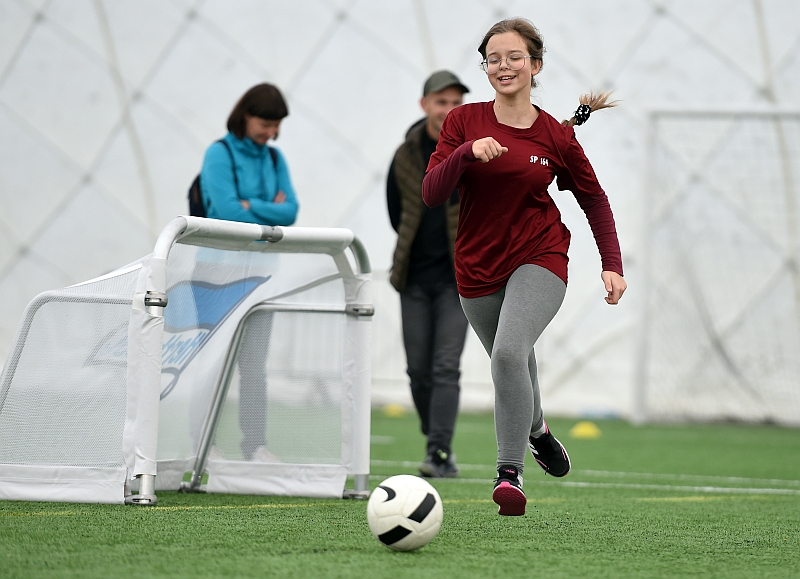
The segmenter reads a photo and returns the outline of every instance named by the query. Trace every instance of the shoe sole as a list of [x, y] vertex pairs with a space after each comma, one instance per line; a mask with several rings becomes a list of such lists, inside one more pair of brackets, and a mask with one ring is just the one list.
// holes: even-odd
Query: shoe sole
[[494, 489], [492, 497], [493, 501], [500, 506], [497, 514], [505, 516], [521, 516], [525, 514], [527, 500], [523, 491], [517, 487], [508, 482], [503, 481]]
[[458, 469], [443, 472], [434, 466], [422, 462], [418, 468], [420, 475], [425, 478], [457, 478], [460, 474], [460, 470]]
[[433, 468], [428, 465], [419, 465], [418, 469], [421, 476], [427, 478], [442, 478], [440, 474], [437, 469]]
[[557, 474], [551, 471], [537, 456], [534, 452], [534, 446], [529, 442], [529, 449], [534, 459], [545, 472], [545, 473], [558, 478], [566, 476], [571, 471], [571, 462], [565, 447], [557, 438], [553, 436], [558, 444], [567, 463], [567, 469], [563, 473]]

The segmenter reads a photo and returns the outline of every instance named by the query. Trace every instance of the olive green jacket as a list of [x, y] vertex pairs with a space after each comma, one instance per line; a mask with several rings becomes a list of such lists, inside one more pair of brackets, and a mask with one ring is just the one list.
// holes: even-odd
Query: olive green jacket
[[[401, 213], [397, 244], [394, 253], [390, 282], [399, 292], [405, 288], [408, 273], [411, 248], [426, 208], [422, 198], [422, 183], [427, 167], [427, 160], [423, 158], [423, 154], [421, 145], [423, 133], [426, 129], [426, 123], [421, 123], [409, 131], [406, 141], [398, 149], [394, 157], [395, 173], [398, 187], [401, 193]], [[458, 220], [459, 203], [447, 203], [446, 214], [450, 255], [453, 259]]]

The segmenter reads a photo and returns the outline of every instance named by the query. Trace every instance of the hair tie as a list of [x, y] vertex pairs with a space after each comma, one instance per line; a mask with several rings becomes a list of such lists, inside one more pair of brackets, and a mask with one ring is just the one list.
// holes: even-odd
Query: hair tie
[[581, 104], [577, 109], [574, 115], [576, 125], [580, 126], [588, 120], [592, 110], [590, 106], [586, 104]]

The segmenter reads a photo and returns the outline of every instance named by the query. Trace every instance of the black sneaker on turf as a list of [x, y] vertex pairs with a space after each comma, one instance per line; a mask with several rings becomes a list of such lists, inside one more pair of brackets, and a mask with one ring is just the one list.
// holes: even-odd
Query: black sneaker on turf
[[420, 476], [431, 478], [454, 478], [460, 475], [460, 471], [455, 463], [455, 455], [452, 453], [448, 453], [442, 450], [438, 450], [428, 453], [425, 461], [419, 467]]
[[518, 469], [513, 466], [502, 466], [498, 468], [498, 476], [495, 480], [495, 485], [492, 497], [493, 501], [500, 506], [497, 514], [507, 516], [521, 516], [525, 514], [525, 511], [527, 499], [522, 489], [522, 478], [518, 473]]
[[569, 473], [571, 466], [570, 459], [564, 446], [550, 433], [549, 428], [545, 422], [545, 434], [537, 438], [529, 437], [529, 447], [533, 457], [546, 473], [556, 477], [562, 477]]

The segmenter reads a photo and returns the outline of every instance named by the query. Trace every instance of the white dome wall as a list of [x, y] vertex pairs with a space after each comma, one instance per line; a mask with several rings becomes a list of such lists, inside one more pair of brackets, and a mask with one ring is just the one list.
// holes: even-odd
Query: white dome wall
[[[417, 103], [425, 77], [439, 67], [454, 70], [471, 89], [467, 101], [490, 100], [494, 94], [479, 67], [476, 47], [487, 29], [501, 17], [527, 16], [542, 30], [548, 50], [534, 100], [558, 119], [570, 115], [583, 91], [613, 89], [622, 106], [598, 114], [577, 133], [614, 207], [630, 289], [621, 305], [612, 309], [604, 303], [596, 248], [581, 212], [569, 193], [553, 193], [573, 234], [569, 289], [564, 305], [537, 348], [546, 411], [565, 414], [598, 413], [628, 415], [632, 412], [641, 294], [646, 182], [646, 124], [649, 110], [665, 107], [707, 108], [765, 106], [800, 107], [800, 4], [795, 0], [593, 0], [499, 2], [488, 0], [295, 0], [287, 3], [274, 0], [0, 0], [0, 291], [5, 305], [0, 321], [0, 361], [6, 358], [24, 306], [39, 292], [89, 279], [149, 253], [159, 231], [173, 216], [187, 212], [186, 193], [209, 143], [223, 135], [227, 115], [238, 97], [254, 83], [271, 81], [283, 89], [291, 111], [277, 143], [288, 159], [301, 206], [298, 225], [350, 227], [367, 245], [376, 273], [374, 400], [409, 402], [399, 324], [399, 300], [386, 280], [395, 238], [385, 208], [385, 177], [393, 154], [410, 124], [422, 115]], [[471, 334], [463, 360], [464, 407], [491, 407], [493, 397], [486, 354]]]

